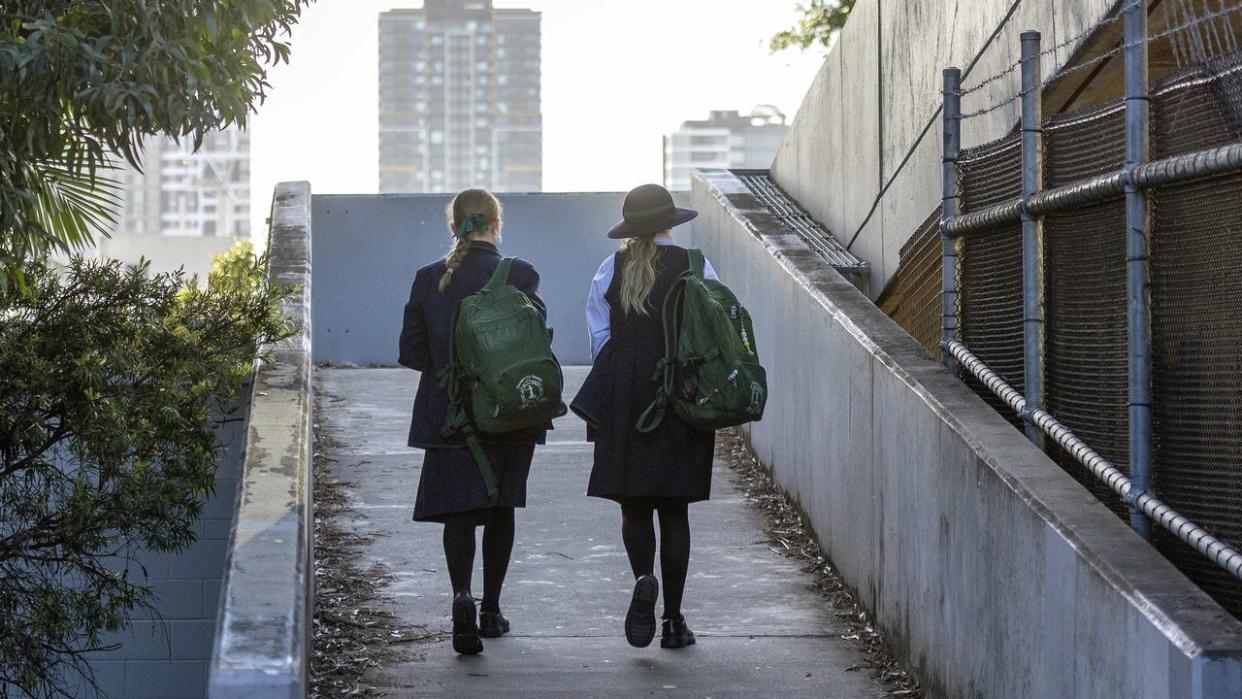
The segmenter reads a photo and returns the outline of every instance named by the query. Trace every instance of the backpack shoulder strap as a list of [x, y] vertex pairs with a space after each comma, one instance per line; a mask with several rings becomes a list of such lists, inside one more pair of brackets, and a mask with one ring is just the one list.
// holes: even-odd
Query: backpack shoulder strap
[[692, 275], [700, 279], [705, 278], [705, 260], [701, 250], [696, 248], [692, 248], [687, 251], [689, 255], [689, 270]]
[[512, 257], [504, 257], [494, 272], [487, 284], [483, 287], [482, 291], [492, 291], [503, 287], [507, 285], [510, 272], [513, 263], [516, 258]]
[[677, 320], [684, 304], [684, 295], [685, 277], [680, 277], [669, 291], [664, 300], [662, 308], [662, 316], [665, 344], [665, 355], [658, 363], [653, 380], [658, 383], [656, 397], [641, 415], [635, 426], [640, 433], [648, 433], [659, 427], [673, 395], [677, 362], [678, 328]]

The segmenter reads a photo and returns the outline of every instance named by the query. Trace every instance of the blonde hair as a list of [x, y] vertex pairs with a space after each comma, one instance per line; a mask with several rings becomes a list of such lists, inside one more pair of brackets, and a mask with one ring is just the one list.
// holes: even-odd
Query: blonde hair
[[620, 293], [622, 309], [627, 313], [634, 313], [648, 316], [647, 301], [655, 285], [658, 268], [658, 245], [655, 241], [655, 236], [667, 233], [663, 231], [658, 233], [625, 239], [620, 249], [626, 253], [626, 257]]
[[[492, 232], [499, 235], [502, 225], [503, 211], [500, 201], [490, 192], [484, 189], [469, 189], [461, 192], [455, 196], [446, 208], [446, 217], [451, 231], [454, 236], [454, 244], [445, 258], [446, 270], [439, 282], [438, 289], [442, 292], [450, 285], [454, 273], [460, 266], [477, 235], [482, 232]], [[457, 232], [465, 221], [472, 216], [482, 217], [487, 222], [485, 231], [472, 232], [464, 236], [458, 236]]]

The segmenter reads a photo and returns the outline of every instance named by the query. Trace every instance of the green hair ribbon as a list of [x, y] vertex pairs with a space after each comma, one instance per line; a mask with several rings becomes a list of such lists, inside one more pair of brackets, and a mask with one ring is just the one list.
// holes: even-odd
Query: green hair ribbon
[[464, 239], [472, 233], [479, 232], [486, 232], [491, 222], [485, 214], [475, 213], [466, 217], [457, 228], [455, 232], [456, 237], [460, 239]]

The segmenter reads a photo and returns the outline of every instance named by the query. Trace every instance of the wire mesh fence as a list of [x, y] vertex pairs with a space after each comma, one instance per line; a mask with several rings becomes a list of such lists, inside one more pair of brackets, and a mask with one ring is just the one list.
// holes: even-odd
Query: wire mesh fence
[[881, 309], [892, 318], [922, 345], [939, 362], [941, 355], [939, 344], [941, 331], [942, 293], [941, 287], [942, 259], [940, 224], [940, 213], [938, 209], [921, 224], [914, 236], [900, 250], [900, 265], [896, 273], [877, 302]]
[[[1046, 307], [1046, 405], [1049, 411], [1129, 476], [1126, 281], [1125, 203], [1120, 200], [1049, 215], [1044, 220]], [[1084, 111], [1052, 117], [1045, 125], [1045, 182], [1048, 187], [1062, 186], [1121, 168], [1125, 162], [1125, 129], [1123, 104], [1113, 103]], [[1120, 516], [1128, 516], [1127, 506], [1110, 488], [1079, 468], [1075, 459], [1057, 447], [1049, 447], [1050, 455], [1069, 473]]]
[[[1231, 546], [1242, 547], [1242, 311], [1242, 173], [1155, 188], [1151, 193], [1150, 293], [1153, 411], [1153, 492], [1161, 500]], [[1128, 474], [1128, 375], [1125, 204], [1115, 199], [1044, 216], [1045, 408], [1100, 454]], [[959, 339], [1015, 390], [1024, 391], [1022, 256], [1020, 224], [1006, 223], [959, 239]], [[1154, 84], [1151, 93], [1151, 158], [1164, 158], [1242, 142], [1242, 53], [1228, 53], [1179, 69]], [[1051, 189], [1120, 170], [1125, 164], [1124, 102], [1120, 100], [1044, 120], [1044, 187]], [[962, 152], [956, 167], [962, 215], [1021, 199], [1021, 162], [1018, 134]], [[926, 346], [939, 320], [940, 276], [927, 258], [936, 254], [932, 220], [903, 249], [892, 298], [920, 299], [908, 308], [887, 298], [890, 314]], [[1168, 532], [1157, 530], [1154, 545], [1228, 610], [1242, 618], [1242, 582]], [[1129, 516], [1125, 502], [1058, 447], [1049, 445], [1048, 454], [1121, 517]], [[1181, 36], [1183, 56], [1200, 55], [1203, 44], [1229, 48], [1223, 25], [1212, 40]], [[1020, 428], [1021, 420], [982, 383], [965, 374], [974, 390]], [[1234, 5], [1214, 12], [1218, 20]]]
[[[1022, 232], [1020, 223], [994, 230], [988, 236], [963, 239], [959, 244], [959, 277], [958, 314], [961, 340], [989, 363], [990, 367], [1008, 383], [1020, 391], [1024, 391], [1023, 360]], [[1021, 195], [1021, 140], [1015, 134], [999, 141], [962, 151], [958, 164], [958, 187], [961, 197], [961, 211], [965, 213], [1016, 199]], [[1004, 408], [1004, 403], [969, 373], [962, 373], [962, 377], [973, 390], [1020, 428], [1022, 419]]]

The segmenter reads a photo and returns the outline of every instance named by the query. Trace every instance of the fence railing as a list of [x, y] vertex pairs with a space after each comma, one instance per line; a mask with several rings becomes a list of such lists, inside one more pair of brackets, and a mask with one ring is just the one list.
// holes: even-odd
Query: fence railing
[[[1153, 521], [1241, 580], [1242, 554], [1157, 499], [1151, 492], [1152, 399], [1151, 338], [1148, 290], [1149, 260], [1150, 191], [1153, 187], [1242, 171], [1242, 143], [1155, 161], [1149, 160], [1150, 108], [1148, 61], [1148, 16], [1146, 3], [1134, 2], [1123, 8], [1125, 87], [1125, 168], [1055, 189], [1043, 189], [1043, 132], [1040, 34], [1033, 32], [1022, 34], [1021, 86], [1022, 111], [1021, 132], [1022, 181], [1021, 198], [961, 215], [957, 166], [961, 151], [961, 72], [956, 67], [944, 70], [944, 124], [942, 232], [943, 294], [942, 348], [945, 365], [953, 371], [962, 366], [1023, 419], [1027, 436], [1038, 445], [1047, 436], [1122, 498], [1130, 510], [1132, 528], [1149, 540]], [[1052, 213], [1118, 199], [1125, 198], [1129, 473], [1128, 477], [1044, 409], [1044, 311], [1043, 216]], [[958, 242], [963, 236], [983, 234], [999, 226], [1021, 222], [1022, 227], [1024, 395], [1006, 383], [958, 339]]]

